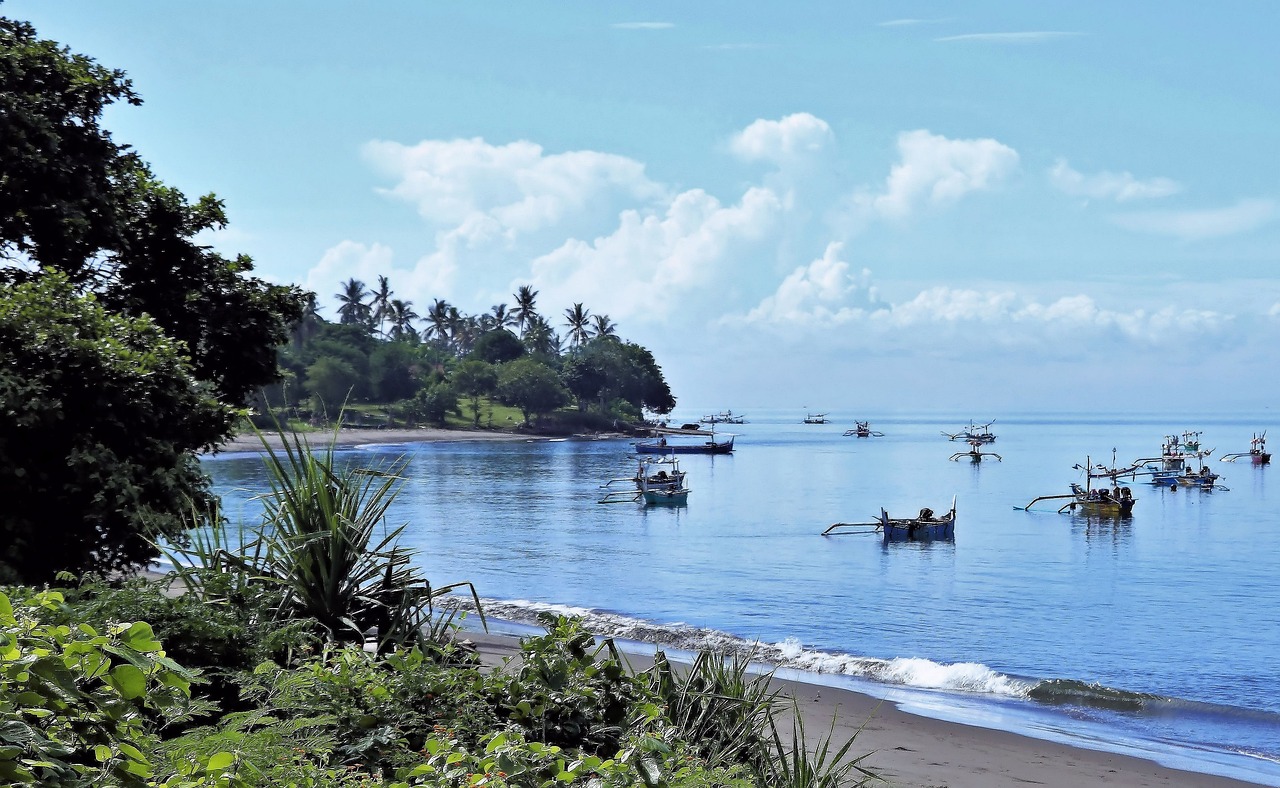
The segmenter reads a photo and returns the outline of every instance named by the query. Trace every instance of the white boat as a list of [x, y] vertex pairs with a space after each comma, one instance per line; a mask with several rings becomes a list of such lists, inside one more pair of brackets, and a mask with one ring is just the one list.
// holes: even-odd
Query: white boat
[[680, 469], [678, 460], [673, 454], [662, 457], [646, 457], [639, 462], [636, 475], [611, 479], [600, 487], [605, 490], [619, 484], [625, 488], [607, 492], [597, 503], [636, 503], [678, 505], [686, 503], [689, 490], [685, 483], [686, 473]]
[[1232, 453], [1223, 455], [1220, 459], [1227, 462], [1233, 462], [1248, 456], [1252, 465], [1264, 465], [1269, 464], [1272, 455], [1266, 451], [1265, 440], [1266, 433], [1264, 429], [1263, 433], [1254, 433], [1250, 443], [1251, 447], [1248, 452]]

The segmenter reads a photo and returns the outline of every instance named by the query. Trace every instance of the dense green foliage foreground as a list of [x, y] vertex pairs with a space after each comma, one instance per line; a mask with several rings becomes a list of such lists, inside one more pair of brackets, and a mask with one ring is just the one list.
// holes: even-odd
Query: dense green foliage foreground
[[[689, 669], [674, 668], [662, 655], [647, 672], [632, 673], [609, 640], [599, 643], [573, 619], [547, 617], [547, 635], [525, 639], [520, 657], [501, 670], [483, 670], [475, 654], [455, 643], [453, 618], [436, 610], [439, 596], [466, 583], [435, 587], [417, 573], [395, 530], [378, 540], [387, 506], [397, 492], [396, 468], [335, 467], [333, 452], [312, 453], [295, 442], [267, 459], [273, 487], [265, 524], [240, 542], [216, 520], [206, 524], [202, 537], [174, 558], [183, 571], [161, 583], [139, 579], [114, 584], [93, 580], [60, 590], [11, 587], [0, 595], [0, 782], [66, 786], [426, 785], [431, 786], [837, 786], [867, 775], [848, 754], [852, 741], [831, 752], [825, 740], [807, 747], [801, 725], [778, 720], [788, 708], [770, 688], [768, 676], [750, 676], [745, 659], [702, 654]], [[183, 593], [165, 593], [177, 581]]]

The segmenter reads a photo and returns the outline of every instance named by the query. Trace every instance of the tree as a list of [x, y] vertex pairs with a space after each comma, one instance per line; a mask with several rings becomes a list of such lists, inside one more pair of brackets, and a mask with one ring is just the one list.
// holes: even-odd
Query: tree
[[452, 375], [451, 382], [456, 391], [468, 397], [473, 411], [474, 426], [480, 427], [480, 403], [481, 397], [492, 392], [496, 388], [498, 376], [496, 370], [491, 364], [477, 360], [468, 360], [459, 365]]
[[584, 307], [582, 303], [578, 302], [565, 311], [566, 325], [569, 329], [569, 338], [575, 347], [583, 345], [591, 336], [589, 329], [591, 315]]
[[0, 528], [0, 581], [50, 582], [61, 569], [77, 573], [126, 571], [141, 568], [159, 555], [152, 540], [182, 541], [192, 511], [208, 510], [214, 502], [195, 453], [221, 442], [238, 413], [221, 405], [195, 377], [180, 343], [170, 338], [148, 317], [123, 317], [108, 310], [92, 295], [79, 296], [65, 274], [49, 271], [25, 284], [0, 286], [0, 411], [8, 415], [0, 439]]
[[341, 304], [338, 310], [341, 323], [345, 325], [355, 325], [363, 327], [367, 330], [372, 330], [373, 316], [372, 307], [364, 299], [369, 294], [363, 282], [352, 278], [342, 284], [342, 291], [334, 295]]
[[596, 314], [592, 316], [592, 329], [591, 333], [593, 338], [606, 337], [617, 337], [616, 325], [607, 314]]
[[141, 103], [122, 71], [107, 69], [52, 42], [38, 39], [34, 27], [0, 17], [0, 261], [5, 261], [0, 278], [14, 283], [39, 276], [38, 266], [62, 271], [75, 288], [95, 294], [101, 307], [128, 317], [147, 315], [171, 338], [184, 343], [194, 377], [209, 384], [220, 401], [234, 408], [277, 374], [276, 350], [289, 339], [289, 328], [301, 318], [303, 298], [299, 289], [272, 285], [251, 276], [252, 260], [242, 255], [228, 260], [196, 240], [199, 233], [226, 226], [223, 204], [211, 194], [189, 203], [182, 193], [160, 183], [134, 151], [115, 142], [99, 122], [105, 109], [116, 102]]
[[450, 312], [452, 308], [446, 300], [437, 298], [428, 310], [427, 320], [428, 324], [423, 333], [426, 338], [436, 340], [438, 344], [447, 347], [450, 339]]
[[609, 370], [600, 354], [574, 354], [565, 361], [561, 373], [562, 378], [570, 393], [577, 398], [579, 410], [585, 410], [587, 401], [597, 398], [609, 382]]
[[526, 423], [530, 423], [531, 416], [537, 418], [569, 403], [570, 396], [553, 370], [545, 364], [530, 358], [521, 358], [503, 365], [499, 370], [497, 394], [501, 401], [520, 409]]
[[378, 324], [379, 333], [386, 336], [385, 327], [386, 320], [391, 314], [391, 301], [392, 291], [389, 285], [389, 281], [386, 276], [378, 275], [378, 289], [371, 292], [372, 321]]
[[380, 402], [395, 402], [413, 397], [422, 385], [418, 376], [419, 357], [414, 346], [404, 342], [382, 342], [370, 355], [369, 365], [373, 397]]
[[539, 292], [534, 290], [531, 285], [521, 285], [513, 296], [516, 305], [511, 313], [516, 321], [516, 325], [520, 328], [522, 338], [537, 314], [536, 305], [536, 298]]
[[337, 413], [352, 396], [354, 389], [361, 383], [361, 377], [353, 365], [339, 358], [326, 356], [319, 359], [306, 369], [306, 385], [309, 391], [320, 399], [327, 413]]
[[546, 359], [553, 359], [559, 356], [561, 348], [561, 341], [559, 336], [547, 321], [539, 315], [534, 314], [522, 337], [526, 348], [530, 354]]
[[421, 318], [412, 308], [412, 302], [398, 299], [392, 299], [387, 312], [391, 322], [390, 339], [398, 341], [405, 340], [416, 343], [419, 339], [418, 331], [413, 327], [413, 322]]
[[526, 351], [522, 342], [511, 332], [505, 329], [494, 329], [481, 335], [473, 347], [472, 356], [480, 360], [493, 364], [498, 364], [514, 360], [524, 355]]

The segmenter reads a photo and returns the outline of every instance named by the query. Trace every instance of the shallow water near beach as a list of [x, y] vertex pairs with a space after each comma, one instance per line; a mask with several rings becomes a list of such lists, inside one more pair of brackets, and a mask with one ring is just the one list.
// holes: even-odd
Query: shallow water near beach
[[[691, 492], [686, 507], [598, 504], [601, 482], [635, 473], [636, 454], [624, 440], [461, 442], [360, 447], [340, 454], [356, 464], [405, 462], [403, 491], [391, 511], [390, 526], [408, 523], [404, 538], [434, 583], [473, 581], [491, 616], [522, 621], [547, 608], [588, 616], [595, 631], [635, 640], [668, 642], [682, 649], [759, 645], [758, 657], [829, 683], [846, 683], [922, 713], [1148, 757], [1172, 766], [1280, 786], [1280, 491], [1280, 467], [1217, 461], [1223, 453], [1247, 451], [1252, 433], [1276, 426], [1274, 414], [1162, 416], [829, 413], [830, 425], [802, 425], [803, 413], [763, 412], [727, 429], [738, 435], [734, 455], [682, 457]], [[1131, 485], [1138, 502], [1130, 519], [1058, 514], [1052, 500], [1021, 511], [1035, 496], [1064, 493], [1081, 475], [1073, 465], [1158, 456], [1163, 435], [1199, 429], [1225, 491]], [[871, 521], [883, 506], [893, 516], [911, 516], [926, 506], [943, 513], [954, 495], [959, 503], [954, 543], [883, 545], [877, 535], [820, 536], [834, 522]], [[205, 461], [232, 522], [257, 523], [267, 485], [261, 459], [256, 455], [223, 455]], [[972, 417], [993, 423], [999, 460], [949, 462], [949, 455], [969, 448], [940, 435], [963, 428]], [[869, 420], [884, 438], [843, 437], [855, 417]]]

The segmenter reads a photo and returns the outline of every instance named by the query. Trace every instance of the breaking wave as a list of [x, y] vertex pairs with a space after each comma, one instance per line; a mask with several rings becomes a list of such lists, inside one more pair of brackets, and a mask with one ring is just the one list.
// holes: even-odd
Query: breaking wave
[[[1036, 684], [1002, 674], [978, 663], [940, 663], [920, 658], [879, 659], [809, 649], [793, 637], [777, 643], [750, 641], [724, 632], [677, 623], [659, 624], [618, 614], [570, 606], [517, 600], [489, 600], [482, 600], [486, 616], [523, 624], [537, 625], [538, 614], [549, 613], [580, 618], [588, 630], [599, 636], [651, 644], [691, 652], [707, 650], [727, 654], [737, 654], [768, 665], [810, 673], [847, 676], [907, 687], [993, 695], [1014, 698], [1029, 698]], [[459, 598], [455, 604], [461, 609], [469, 606]]]

